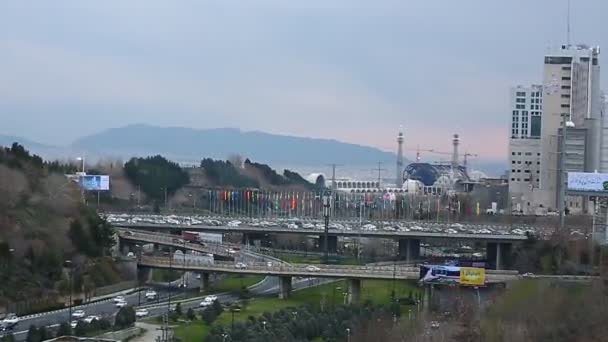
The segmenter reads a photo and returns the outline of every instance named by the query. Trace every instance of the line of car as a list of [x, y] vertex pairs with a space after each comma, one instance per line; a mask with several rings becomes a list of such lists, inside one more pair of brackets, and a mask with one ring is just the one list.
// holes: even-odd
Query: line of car
[[[405, 221], [399, 222], [386, 221], [366, 222], [334, 222], [329, 223], [329, 230], [358, 230], [360, 226], [363, 231], [401, 231], [406, 232], [413, 231], [454, 234], [458, 233], [481, 234], [497, 234], [524, 235], [529, 232], [536, 233], [535, 227], [525, 225], [514, 225], [470, 224], [465, 225], [458, 223], [447, 224], [441, 223]], [[230, 220], [209, 218], [200, 216], [182, 216], [172, 215], [168, 216], [150, 215], [130, 216], [126, 214], [106, 215], [109, 222], [118, 222], [166, 224], [200, 225], [238, 227], [245, 225], [252, 227], [266, 227], [270, 228], [277, 227], [292, 229], [324, 230], [324, 224], [319, 221], [313, 221], [296, 218], [270, 218], [266, 219], [250, 218], [234, 219]]]

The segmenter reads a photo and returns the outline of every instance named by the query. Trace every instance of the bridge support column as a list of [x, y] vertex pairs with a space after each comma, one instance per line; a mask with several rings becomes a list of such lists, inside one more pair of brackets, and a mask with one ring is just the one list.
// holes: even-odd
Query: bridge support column
[[[328, 237], [328, 249], [329, 253], [337, 253], [338, 241], [338, 240], [337, 236], [333, 235], [334, 236], [330, 235]], [[320, 250], [323, 250], [325, 241], [325, 236], [320, 234], [319, 239], [319, 246]]]
[[424, 290], [422, 302], [422, 307], [424, 312], [427, 313], [430, 311], [430, 308], [432, 300], [434, 290], [434, 286], [433, 284], [429, 284], [424, 287]]
[[279, 298], [281, 299], [285, 299], [289, 298], [292, 288], [292, 277], [290, 276], [280, 276], [279, 279]]
[[203, 292], [209, 289], [210, 285], [210, 273], [206, 272], [200, 273], [201, 277], [200, 292]]
[[358, 304], [360, 303], [361, 295], [361, 280], [359, 279], [348, 279], [348, 303], [351, 304]]
[[408, 262], [412, 262], [419, 258], [420, 254], [420, 240], [418, 239], [403, 238], [398, 240], [399, 244], [399, 258]]
[[510, 258], [509, 257], [512, 245], [510, 243], [488, 242], [486, 249], [487, 259], [491, 266], [497, 270], [503, 269], [509, 266], [510, 262]]

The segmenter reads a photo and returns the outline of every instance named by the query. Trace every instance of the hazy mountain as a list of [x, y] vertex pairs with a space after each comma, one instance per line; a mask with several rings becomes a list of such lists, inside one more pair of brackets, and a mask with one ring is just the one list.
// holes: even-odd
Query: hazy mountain
[[355, 165], [362, 164], [373, 164], [380, 161], [391, 164], [395, 162], [397, 156], [393, 153], [385, 152], [375, 148], [331, 140], [279, 135], [253, 131], [242, 131], [234, 128], [196, 129], [177, 127], [158, 127], [146, 125], [130, 125], [125, 127], [110, 129], [79, 139], [72, 144], [73, 149], [86, 151], [87, 155], [127, 157], [160, 154], [179, 161], [198, 162], [202, 157], [225, 158], [234, 153], [258, 162], [298, 165], [319, 165], [331, 163]]
[[72, 153], [68, 149], [61, 147], [47, 145], [36, 142], [26, 138], [15, 136], [8, 135], [4, 135], [0, 134], [0, 146], [10, 147], [14, 142], [16, 142], [23, 146], [29, 151], [42, 157], [46, 159], [62, 159], [69, 158]]

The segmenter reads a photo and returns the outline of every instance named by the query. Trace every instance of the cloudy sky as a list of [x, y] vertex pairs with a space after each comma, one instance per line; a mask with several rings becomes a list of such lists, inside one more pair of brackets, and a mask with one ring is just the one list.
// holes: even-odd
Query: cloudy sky
[[[461, 133], [464, 148], [488, 159], [506, 159], [509, 86], [541, 81], [543, 52], [566, 41], [566, 0], [510, 0], [506, 1], [454, 0], [221, 0], [55, 1], [3, 1], [0, 5], [0, 133], [21, 136], [51, 144], [66, 144], [78, 137], [109, 128], [135, 123], [200, 128], [229, 127], [303, 136], [322, 137], [392, 149], [399, 124], [405, 127], [407, 148], [421, 147], [449, 150], [451, 133]], [[574, 0], [572, 7], [572, 41], [608, 47], [607, 0]], [[606, 76], [602, 88], [608, 89]]]

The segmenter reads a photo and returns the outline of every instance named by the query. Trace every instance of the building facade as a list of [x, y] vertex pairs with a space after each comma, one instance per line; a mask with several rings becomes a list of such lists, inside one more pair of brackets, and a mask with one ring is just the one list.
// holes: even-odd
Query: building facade
[[[540, 148], [540, 188], [541, 196], [538, 201], [547, 208], [554, 209], [559, 207], [560, 189], [566, 185], [561, 183], [561, 173], [567, 171], [569, 165], [578, 164], [574, 161], [569, 162], [568, 158], [580, 159], [580, 155], [573, 155], [566, 153], [566, 167], [562, 171], [560, 167], [560, 136], [564, 118], [575, 124], [571, 129], [582, 127], [583, 131], [572, 132], [575, 136], [577, 142], [584, 141], [586, 146], [580, 151], [584, 151], [584, 171], [591, 172], [600, 169], [600, 150], [602, 146], [602, 100], [599, 85], [599, 48], [593, 48], [583, 45], [564, 45], [560, 48], [548, 52], [544, 60], [543, 85]], [[570, 129], [568, 128], [565, 135], [568, 136]], [[570, 140], [566, 137], [567, 145]], [[581, 138], [580, 134], [586, 135]]]
[[541, 85], [533, 85], [528, 87], [520, 86], [512, 88], [510, 96], [511, 130], [509, 142], [509, 170], [508, 175], [510, 203], [510, 210], [530, 214], [535, 212], [539, 204], [540, 171], [541, 149], [541, 124], [543, 109], [543, 90]]

